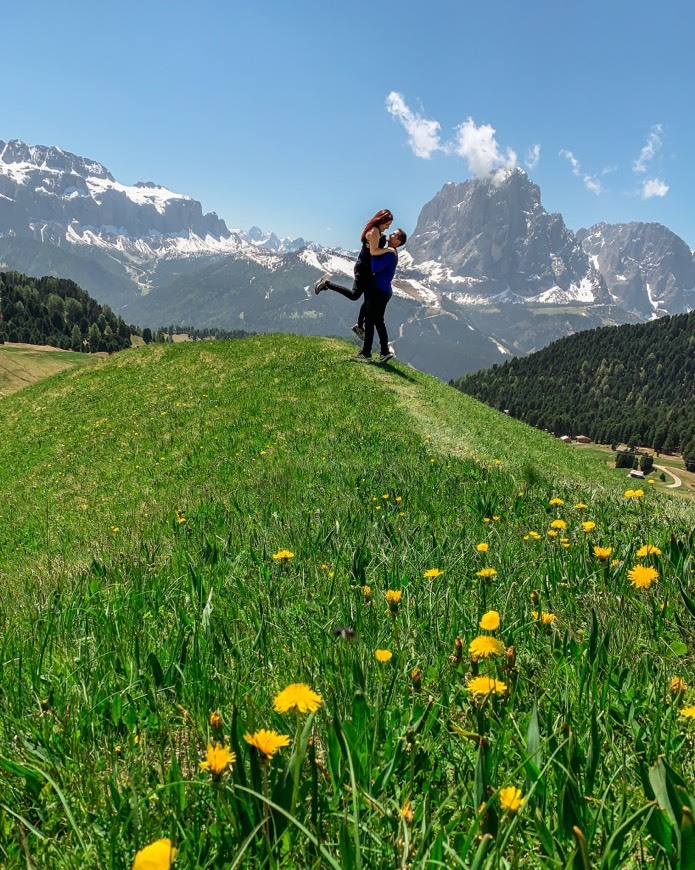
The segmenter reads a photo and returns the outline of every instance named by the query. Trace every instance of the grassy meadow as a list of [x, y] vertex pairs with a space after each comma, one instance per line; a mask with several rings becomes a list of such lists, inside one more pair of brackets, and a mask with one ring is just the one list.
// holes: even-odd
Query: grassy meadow
[[65, 369], [90, 365], [104, 355], [84, 354], [22, 344], [0, 344], [0, 399], [6, 396]]
[[605, 464], [522, 424], [396, 361], [383, 366], [350, 363], [351, 345], [338, 340], [268, 335], [234, 341], [152, 345], [115, 354], [95, 365], [69, 369], [0, 399], [0, 866], [65, 870], [195, 868], [674, 868], [695, 868], [695, 584], [693, 580], [695, 503], [617, 481]]

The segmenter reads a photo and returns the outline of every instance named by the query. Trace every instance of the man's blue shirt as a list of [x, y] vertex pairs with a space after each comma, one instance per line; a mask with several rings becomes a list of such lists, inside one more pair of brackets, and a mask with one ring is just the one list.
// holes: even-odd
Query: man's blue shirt
[[391, 284], [394, 277], [397, 265], [398, 259], [395, 252], [388, 252], [378, 256], [371, 256], [372, 263], [373, 285], [375, 289], [388, 294], [392, 294], [392, 288]]

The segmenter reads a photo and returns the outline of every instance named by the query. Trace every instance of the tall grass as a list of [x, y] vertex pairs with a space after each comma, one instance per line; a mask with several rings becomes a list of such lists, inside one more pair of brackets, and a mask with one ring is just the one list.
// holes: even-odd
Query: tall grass
[[[2, 401], [0, 482], [0, 862], [7, 867], [131, 867], [136, 850], [167, 836], [178, 850], [174, 867], [691, 867], [695, 797], [692, 708], [694, 671], [693, 509], [649, 492], [627, 499], [599, 464], [401, 364], [378, 368], [347, 363], [348, 346], [338, 341], [267, 335], [242, 341], [154, 347], [120, 354], [94, 369], [62, 374]], [[322, 699], [314, 713], [277, 712], [275, 696], [293, 683], [307, 683]], [[268, 761], [243, 738], [264, 727], [290, 738]], [[237, 758], [217, 774], [200, 768], [210, 745], [220, 744]], [[480, 635], [501, 641], [503, 655], [475, 659], [467, 648]], [[634, 587], [629, 574], [636, 565], [654, 566], [659, 578], [647, 588]], [[471, 694], [475, 676], [497, 680], [498, 693]], [[498, 629], [482, 629], [479, 620], [491, 609], [501, 616]], [[613, 552], [603, 561], [593, 551], [599, 544]], [[388, 590], [401, 592], [400, 602], [387, 603]], [[638, 555], [647, 543], [661, 551]], [[377, 649], [393, 654], [380, 663]]]

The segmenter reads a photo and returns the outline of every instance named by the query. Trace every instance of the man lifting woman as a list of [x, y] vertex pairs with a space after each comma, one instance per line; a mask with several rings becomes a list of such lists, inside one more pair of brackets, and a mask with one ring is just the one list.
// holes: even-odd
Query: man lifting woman
[[398, 260], [398, 248], [405, 244], [407, 237], [403, 230], [397, 229], [386, 238], [385, 232], [393, 223], [393, 214], [387, 209], [381, 209], [365, 226], [361, 235], [361, 247], [354, 269], [354, 282], [351, 290], [331, 282], [328, 275], [324, 275], [315, 285], [316, 294], [329, 289], [339, 293], [354, 302], [364, 295], [357, 322], [351, 329], [363, 342], [362, 350], [352, 358], [356, 361], [372, 361], [372, 347], [375, 329], [380, 341], [380, 362], [386, 362], [395, 355], [390, 345], [384, 319], [385, 309], [392, 295], [392, 283]]

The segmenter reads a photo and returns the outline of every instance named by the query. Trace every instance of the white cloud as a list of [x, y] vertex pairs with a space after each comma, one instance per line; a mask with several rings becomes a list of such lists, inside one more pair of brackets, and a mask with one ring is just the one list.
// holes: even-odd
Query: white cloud
[[440, 124], [436, 121], [426, 119], [416, 113], [412, 112], [406, 104], [402, 95], [396, 92], [390, 92], [386, 101], [388, 112], [399, 120], [408, 134], [409, 142], [415, 156], [425, 159], [429, 159], [432, 153], [441, 149], [439, 137]]
[[666, 183], [658, 179], [654, 178], [655, 179], [649, 179], [644, 181], [642, 186], [641, 195], [644, 200], [656, 196], [663, 197], [667, 194], [669, 187]]
[[471, 117], [456, 128], [456, 138], [450, 147], [454, 153], [466, 159], [472, 174], [478, 178], [485, 178], [493, 171], [502, 168], [515, 168], [517, 161], [517, 155], [510, 147], [503, 153], [495, 138], [495, 130], [489, 123], [477, 126]]
[[540, 144], [534, 144], [529, 150], [527, 154], [526, 161], [526, 165], [528, 169], [532, 170], [536, 168], [540, 160], [541, 147]]
[[565, 157], [571, 165], [573, 174], [581, 179], [587, 189], [598, 196], [602, 191], [601, 182], [596, 177], [582, 171], [580, 163], [571, 151], [563, 149], [559, 152], [560, 156]]
[[645, 144], [642, 148], [638, 157], [633, 164], [633, 170], [637, 173], [642, 173], [647, 171], [648, 165], [662, 145], [662, 124], [655, 124], [652, 128]]

